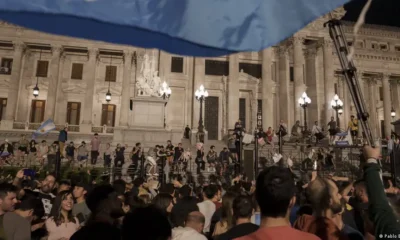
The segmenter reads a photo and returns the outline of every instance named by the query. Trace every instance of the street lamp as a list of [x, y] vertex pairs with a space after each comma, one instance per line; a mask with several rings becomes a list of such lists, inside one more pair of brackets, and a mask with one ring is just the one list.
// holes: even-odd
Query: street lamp
[[106, 81], [108, 80], [108, 84], [109, 82], [108, 86], [108, 90], [106, 94], [105, 99], [107, 102], [108, 104], [111, 100], [111, 96], [112, 96], [110, 91], [111, 75], [112, 58], [112, 56], [110, 56], [110, 57], [110, 63], [108, 73], [108, 78], [107, 80], [107, 75], [106, 77]]
[[392, 119], [396, 116], [396, 113], [393, 107], [392, 107], [391, 111], [391, 115]]
[[204, 87], [202, 84], [198, 90], [196, 90], [195, 95], [196, 101], [197, 99], [200, 103], [200, 115], [198, 125], [198, 133], [202, 133], [203, 135], [201, 136], [204, 136], [204, 131], [203, 118], [202, 113], [203, 107], [203, 103], [205, 99], [209, 95], [207, 89], [206, 91]]
[[164, 100], [168, 99], [171, 95], [171, 89], [165, 81], [162, 84], [162, 86], [159, 91], [160, 95]]
[[302, 107], [304, 110], [304, 133], [306, 134], [308, 131], [307, 126], [307, 122], [306, 109], [311, 102], [311, 100], [304, 91], [302, 95], [298, 100], [298, 102], [301, 108]]
[[33, 95], [35, 98], [39, 96], [39, 92], [38, 83], [36, 83], [36, 85], [33, 89]]
[[[37, 79], [35, 87], [33, 89], [33, 95], [35, 98], [39, 96], [39, 91], [38, 84], [39, 76], [37, 75], [36, 77]], [[41, 60], [42, 50], [40, 50], [39, 61]]]
[[340, 127], [340, 123], [339, 114], [341, 114], [343, 110], [342, 111], [343, 106], [343, 102], [342, 101], [336, 93], [331, 102], [331, 106], [336, 112], [337, 127], [339, 128]]

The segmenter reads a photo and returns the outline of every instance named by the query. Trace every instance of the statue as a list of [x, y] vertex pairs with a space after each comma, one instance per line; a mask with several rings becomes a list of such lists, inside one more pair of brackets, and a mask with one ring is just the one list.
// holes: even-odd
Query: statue
[[137, 79], [136, 85], [138, 89], [138, 94], [139, 96], [143, 96], [160, 97], [160, 92], [159, 92], [161, 85], [161, 80], [159, 76], [158, 77], [158, 72], [159, 71], [155, 70], [154, 60], [150, 59], [148, 54], [145, 54], [143, 58], [143, 62], [142, 62], [139, 75]]

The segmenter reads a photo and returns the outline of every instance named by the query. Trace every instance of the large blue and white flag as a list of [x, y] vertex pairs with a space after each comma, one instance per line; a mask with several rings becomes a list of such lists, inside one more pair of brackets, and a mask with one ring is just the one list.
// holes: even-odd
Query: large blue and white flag
[[274, 45], [289, 37], [312, 21], [323, 15], [328, 13], [351, 0], [1, 0], [0, 5], [0, 19], [12, 23], [25, 27], [49, 33], [147, 48], [157, 48], [176, 54], [198, 56], [214, 56], [246, 51], [258, 51]]
[[56, 129], [56, 126], [53, 120], [51, 119], [49, 119], [43, 123], [33, 134], [34, 137], [46, 134], [50, 132], [51, 131]]

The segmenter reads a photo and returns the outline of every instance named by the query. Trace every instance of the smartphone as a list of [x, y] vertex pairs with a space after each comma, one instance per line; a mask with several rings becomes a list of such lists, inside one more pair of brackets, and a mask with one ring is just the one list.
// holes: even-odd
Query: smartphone
[[24, 176], [28, 176], [32, 178], [35, 177], [36, 173], [35, 170], [31, 169], [24, 169]]
[[255, 220], [254, 224], [260, 226], [261, 220], [261, 218], [260, 213], [255, 213]]

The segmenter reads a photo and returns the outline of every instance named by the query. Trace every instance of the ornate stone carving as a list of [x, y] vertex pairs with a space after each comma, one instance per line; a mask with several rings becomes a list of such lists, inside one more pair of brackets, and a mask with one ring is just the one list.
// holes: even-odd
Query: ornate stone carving
[[279, 57], [288, 57], [289, 54], [288, 49], [286, 46], [280, 46], [276, 48], [275, 47], [275, 52], [277, 56], [277, 57], [281, 58]]
[[81, 94], [86, 92], [87, 85], [86, 83], [70, 84], [67, 82], [63, 82], [62, 85], [62, 91], [66, 93], [74, 93]]
[[293, 36], [293, 37], [289, 39], [289, 42], [293, 45], [303, 45], [305, 40], [305, 37], [301, 36]]
[[158, 75], [158, 71], [156, 69], [156, 65], [155, 56], [150, 56], [146, 53], [143, 57], [143, 62], [142, 60], [139, 75], [137, 79], [136, 84], [138, 96], [143, 96], [160, 97], [160, 92], [159, 92], [161, 85], [161, 79]]
[[56, 57], [61, 55], [63, 51], [63, 50], [62, 46], [53, 46], [52, 49], [53, 56], [57, 56]]
[[124, 56], [123, 60], [124, 64], [126, 60], [127, 61], [130, 57], [131, 60], [134, 53], [134, 51], [129, 50], [125, 50], [124, 52]]
[[24, 51], [26, 49], [26, 45], [22, 42], [16, 42], [15, 41], [14, 46], [15, 51], [20, 52]]
[[90, 48], [89, 50], [88, 48], [88, 55], [89, 59], [94, 58], [98, 59], [97, 58], [99, 53], [98, 49], [94, 48]]
[[1, 89], [5, 88], [9, 88], [10, 84], [10, 80], [6, 78], [1, 80], [0, 81], [0, 87]]
[[315, 48], [312, 48], [304, 50], [304, 54], [305, 58], [315, 58], [317, 53], [317, 49]]

